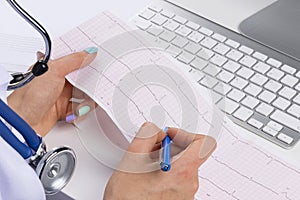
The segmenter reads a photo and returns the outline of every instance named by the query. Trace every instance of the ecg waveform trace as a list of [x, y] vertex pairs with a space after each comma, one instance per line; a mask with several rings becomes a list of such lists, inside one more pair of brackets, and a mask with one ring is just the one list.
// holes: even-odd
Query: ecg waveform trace
[[[191, 85], [183, 83], [188, 79], [178, 80], [173, 78], [176, 74], [170, 75], [168, 69], [160, 66], [170, 66], [170, 60], [162, 58], [161, 54], [157, 54], [148, 49], [138, 49], [144, 46], [138, 41], [128, 44], [129, 48], [138, 50], [123, 55], [110, 51], [119, 47], [120, 43], [109, 40], [132, 30], [127, 25], [108, 12], [104, 12], [67, 33], [55, 41], [53, 50], [55, 58], [74, 52], [83, 50], [88, 46], [98, 46], [99, 50], [98, 56], [91, 65], [69, 75], [68, 80], [89, 95], [115, 119], [118, 126], [125, 126], [126, 135], [132, 138], [140, 125], [153, 117], [160, 126], [163, 121], [170, 126], [180, 127], [184, 119], [183, 114], [197, 114], [196, 126], [187, 123], [181, 128], [192, 129], [197, 132], [208, 133], [213, 125], [212, 117], [214, 111], [211, 106], [204, 106], [208, 103], [201, 99], [201, 95], [196, 95], [195, 99], [189, 99], [188, 89]], [[300, 199], [300, 170], [290, 165], [258, 146], [249, 142], [239, 134], [234, 133], [234, 125], [226, 123], [227, 117], [217, 138], [218, 146], [215, 152], [199, 169], [199, 177], [200, 187], [194, 199], [216, 199], [245, 200], [249, 199], [296, 200]], [[149, 77], [163, 82], [154, 84], [150, 81]], [[118, 106], [116, 98], [122, 99], [126, 102]], [[182, 103], [190, 105], [187, 110], [182, 110]], [[127, 125], [122, 119], [129, 120], [133, 123]], [[190, 92], [198, 94], [193, 86]], [[169, 84], [173, 87], [163, 87]], [[180, 74], [181, 70], [174, 70]], [[156, 74], [154, 78], [150, 75]], [[125, 82], [130, 84], [121, 84]], [[170, 91], [170, 88], [176, 91]], [[124, 39], [126, 41], [127, 34]]]

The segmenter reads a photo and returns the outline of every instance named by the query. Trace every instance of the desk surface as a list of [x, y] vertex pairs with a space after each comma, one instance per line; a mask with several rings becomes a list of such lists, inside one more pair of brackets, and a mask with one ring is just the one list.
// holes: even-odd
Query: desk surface
[[[51, 34], [53, 38], [57, 37], [100, 12], [104, 10], [109, 10], [123, 19], [128, 19], [149, 3], [151, 0], [137, 0], [121, 1], [113, 0], [109, 1], [99, 0], [73, 1], [69, 0], [61, 1], [57, 0], [47, 1], [40, 1], [35, 0], [31, 1], [21, 1], [22, 5], [31, 13], [38, 18]], [[85, 149], [80, 140], [75, 128], [71, 125], [67, 125], [64, 123], [59, 123], [46, 138], [49, 147], [65, 144], [75, 149], [78, 159], [78, 163], [75, 174], [70, 183], [64, 190], [67, 193], [76, 199], [101, 199], [106, 182], [111, 174], [112, 170], [104, 166], [92, 157]], [[255, 0], [251, 1], [243, 0], [228, 0], [224, 1], [212, 0], [208, 1], [202, 0], [174, 0], [180, 3], [183, 7], [190, 8], [194, 11], [231, 29], [237, 30], [238, 24], [244, 19], [273, 2], [275, 0]], [[7, 16], [6, 20], [0, 20], [0, 24], [1, 28], [0, 33], [17, 34], [39, 37], [28, 25], [22, 22], [8, 6], [5, 1], [0, 1], [0, 8], [1, 16]], [[300, 154], [300, 146], [299, 144], [286, 155], [286, 151], [279, 148], [260, 139], [252, 134], [249, 139], [257, 141], [262, 145], [269, 147], [269, 149], [277, 153], [281, 156], [285, 156], [291, 162], [295, 161], [296, 155]], [[299, 165], [299, 161], [294, 163]]]

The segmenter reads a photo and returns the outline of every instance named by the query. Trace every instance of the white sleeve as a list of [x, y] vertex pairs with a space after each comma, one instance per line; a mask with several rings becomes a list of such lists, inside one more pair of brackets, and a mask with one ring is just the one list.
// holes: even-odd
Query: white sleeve
[[6, 102], [6, 97], [7, 91], [6, 93], [7, 87], [7, 85], [11, 78], [12, 78], [7, 72], [4, 67], [0, 65], [0, 98], [4, 101]]
[[38, 177], [35, 172], [19, 154], [12, 148], [0, 137], [0, 150], [1, 154], [0, 167], [0, 199], [6, 199], [39, 200], [45, 200], [45, 194], [41, 183]]
[[[1, 136], [0, 137], [0, 185], [0, 200], [11, 200], [15, 199], [30, 200], [45, 200], [45, 194], [41, 183], [38, 177], [34, 171], [20, 155], [9, 145], [5, 142]], [[10, 76], [3, 67], [0, 66], [0, 98], [6, 102], [6, 96], [7, 84], [11, 77]]]

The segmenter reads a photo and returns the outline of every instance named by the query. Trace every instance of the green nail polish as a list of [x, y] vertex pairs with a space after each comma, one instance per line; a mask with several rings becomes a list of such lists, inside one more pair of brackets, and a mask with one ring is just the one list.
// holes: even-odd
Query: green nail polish
[[98, 52], [98, 48], [96, 47], [89, 47], [84, 50], [84, 51], [90, 54], [94, 54], [94, 53]]
[[85, 106], [81, 107], [78, 111], [78, 115], [81, 116], [85, 115], [91, 110], [90, 107], [91, 106]]

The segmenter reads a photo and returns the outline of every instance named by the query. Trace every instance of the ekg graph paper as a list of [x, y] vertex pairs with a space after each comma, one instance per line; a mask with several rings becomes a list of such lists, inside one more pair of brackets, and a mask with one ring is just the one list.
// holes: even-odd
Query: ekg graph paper
[[[184, 68], [184, 66], [178, 65], [181, 69], [174, 68], [171, 61], [165, 58], [159, 53], [148, 48], [141, 48], [145, 45], [129, 33], [131, 29], [124, 23], [109, 13], [105, 12], [77, 27], [59, 38], [55, 41], [53, 51], [56, 58], [73, 52], [80, 51], [89, 46], [98, 46], [99, 50], [97, 58], [91, 65], [69, 75], [68, 80], [93, 98], [114, 119], [130, 140], [139, 126], [146, 121], [153, 121], [160, 126], [166, 125], [178, 127], [192, 131], [206, 133], [211, 130], [213, 117], [215, 111], [212, 105], [200, 97], [197, 86], [193, 85], [191, 79], [186, 78], [191, 71]], [[224, 123], [220, 128], [217, 138], [218, 146], [215, 152], [199, 170], [200, 187], [195, 196], [196, 199], [262, 200], [296, 200], [300, 199], [300, 170], [286, 163], [275, 156], [252, 143], [234, 132], [234, 127]], [[186, 73], [188, 75], [177, 76]]]

